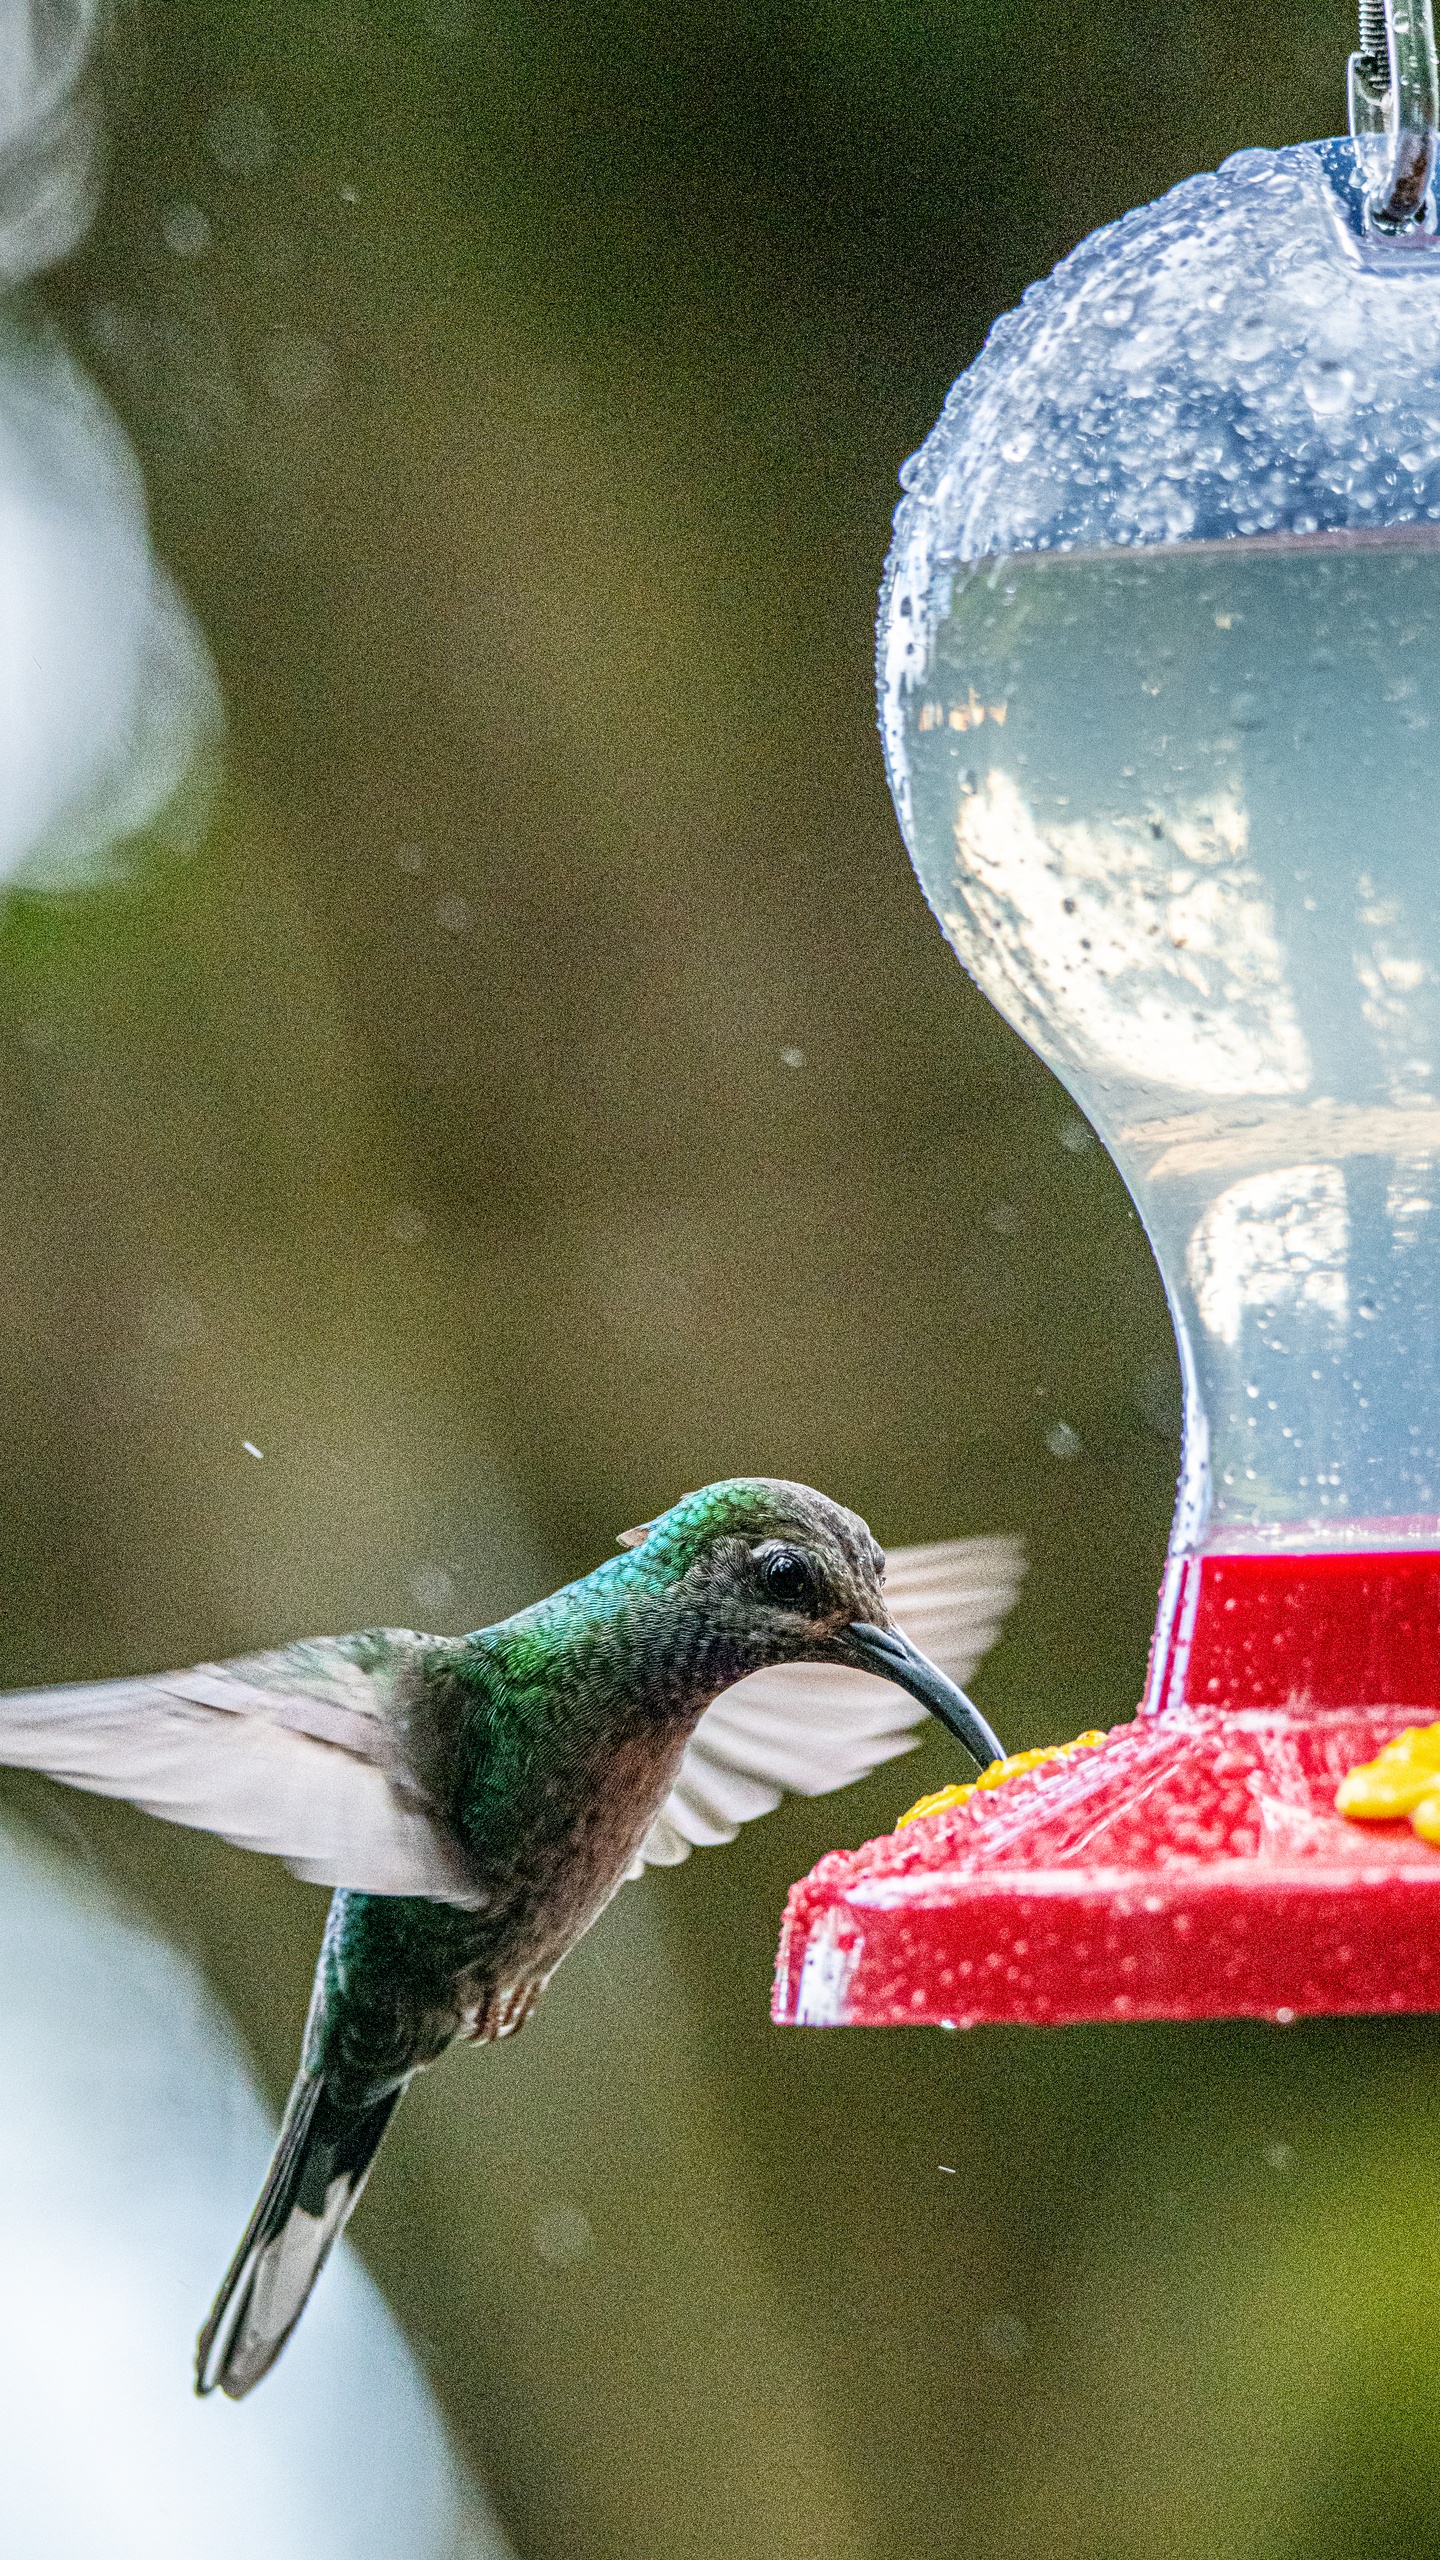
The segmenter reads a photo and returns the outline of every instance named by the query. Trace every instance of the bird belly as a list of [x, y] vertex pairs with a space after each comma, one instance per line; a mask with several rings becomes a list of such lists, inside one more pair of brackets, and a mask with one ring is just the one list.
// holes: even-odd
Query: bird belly
[[614, 1897], [674, 1781], [687, 1737], [657, 1737], [653, 1726], [642, 1733], [610, 1741], [580, 1767], [540, 1779], [526, 1804], [511, 1808], [503, 1839], [468, 1844], [475, 1881], [488, 1897], [485, 1925], [489, 1982], [541, 1984]]

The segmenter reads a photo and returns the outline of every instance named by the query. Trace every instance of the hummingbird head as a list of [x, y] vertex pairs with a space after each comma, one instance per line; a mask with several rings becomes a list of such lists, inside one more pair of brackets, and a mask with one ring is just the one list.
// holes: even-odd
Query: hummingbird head
[[687, 1496], [653, 1521], [623, 1534], [620, 1543], [636, 1550], [635, 1563], [672, 1622], [679, 1617], [698, 1641], [719, 1688], [761, 1667], [796, 1662], [839, 1664], [888, 1678], [917, 1698], [956, 1734], [982, 1767], [1003, 1755], [1003, 1748], [966, 1695], [893, 1624], [884, 1596], [885, 1554], [862, 1518], [808, 1486], [783, 1480], [744, 1478], [719, 1482]]

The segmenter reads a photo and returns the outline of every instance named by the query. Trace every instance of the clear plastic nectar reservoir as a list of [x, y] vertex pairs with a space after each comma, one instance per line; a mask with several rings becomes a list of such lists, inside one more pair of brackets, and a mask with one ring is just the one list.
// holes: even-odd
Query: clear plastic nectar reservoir
[[926, 674], [903, 705], [912, 852], [931, 903], [964, 966], [1074, 1091], [1119, 1160], [1151, 1234], [1192, 1359], [1191, 1465], [1198, 1480], [1208, 1433], [1210, 1483], [1194, 1482], [1190, 1534], [1271, 1531], [1306, 1544], [1435, 1537], [1440, 1488], [1440, 544], [1424, 536], [1316, 536], [1011, 558], [957, 574]]

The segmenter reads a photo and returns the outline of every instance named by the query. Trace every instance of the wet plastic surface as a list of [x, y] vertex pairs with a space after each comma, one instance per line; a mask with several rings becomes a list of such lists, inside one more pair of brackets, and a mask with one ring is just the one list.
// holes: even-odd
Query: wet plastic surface
[[1404, 1552], [1365, 1555], [1200, 1557], [1187, 1563], [1166, 1596], [1149, 1707], [1096, 1749], [1045, 1765], [853, 1852], [828, 1856], [791, 1893], [781, 1940], [773, 2013], [780, 2023], [961, 2025], [1309, 2014], [1440, 2008], [1440, 1851], [1418, 1841], [1407, 1822], [1354, 1824], [1335, 1811], [1335, 1791], [1348, 1770], [1440, 1705], [1440, 1554]]

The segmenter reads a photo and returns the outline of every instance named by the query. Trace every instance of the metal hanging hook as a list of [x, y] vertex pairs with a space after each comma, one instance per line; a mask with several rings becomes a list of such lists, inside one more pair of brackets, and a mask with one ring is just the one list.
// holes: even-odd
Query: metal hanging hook
[[1349, 122], [1366, 188], [1367, 226], [1392, 236], [1431, 227], [1430, 191], [1440, 120], [1440, 91], [1431, 0], [1359, 0], [1360, 50], [1348, 59]]

